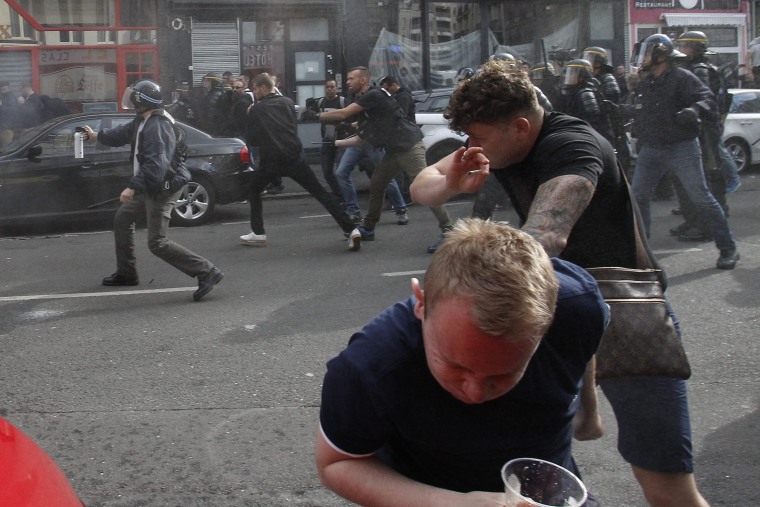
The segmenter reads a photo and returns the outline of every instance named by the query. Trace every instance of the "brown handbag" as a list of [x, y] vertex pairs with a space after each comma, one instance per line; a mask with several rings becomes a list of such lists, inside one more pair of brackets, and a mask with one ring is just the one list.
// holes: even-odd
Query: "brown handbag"
[[678, 332], [670, 315], [664, 294], [665, 280], [664, 273], [656, 267], [650, 252], [643, 243], [640, 232], [640, 216], [630, 187], [622, 170], [621, 174], [627, 185], [632, 212], [636, 244], [638, 269], [615, 267], [599, 267], [586, 269], [596, 280], [603, 296], [610, 308], [610, 320], [596, 354], [596, 379], [645, 376], [666, 377], [686, 380], [691, 376], [690, 366]]

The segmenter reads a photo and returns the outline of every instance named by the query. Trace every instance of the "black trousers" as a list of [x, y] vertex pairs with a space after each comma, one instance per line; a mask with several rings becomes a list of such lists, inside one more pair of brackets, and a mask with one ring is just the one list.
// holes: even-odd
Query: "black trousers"
[[259, 166], [249, 177], [249, 189], [250, 221], [252, 231], [258, 235], [265, 234], [261, 193], [267, 185], [279, 177], [287, 176], [292, 179], [319, 201], [335, 220], [344, 232], [351, 232], [355, 227], [348, 214], [344, 211], [336, 197], [325, 190], [305, 160], [302, 153], [299, 159], [291, 160], [284, 159], [267, 161], [262, 159]]

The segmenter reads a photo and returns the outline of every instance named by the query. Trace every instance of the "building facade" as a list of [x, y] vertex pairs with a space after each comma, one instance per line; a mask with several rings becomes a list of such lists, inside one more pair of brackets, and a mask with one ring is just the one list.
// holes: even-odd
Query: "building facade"
[[5, 0], [0, 3], [0, 81], [10, 81], [13, 91], [28, 80], [38, 92], [63, 98], [72, 109], [115, 108], [121, 89], [141, 78], [153, 78], [170, 90], [182, 83], [198, 86], [207, 72], [255, 75], [266, 71], [276, 76], [281, 91], [303, 106], [307, 98], [322, 96], [324, 80], [334, 78], [342, 85], [348, 68], [360, 65], [369, 66], [375, 79], [391, 73], [398, 76], [413, 90], [452, 85], [460, 67], [477, 67], [493, 52], [506, 51], [529, 63], [575, 55], [589, 45], [606, 47], [614, 65], [627, 63], [633, 43], [654, 32], [677, 34], [688, 29], [705, 30], [722, 61], [743, 63], [748, 39], [754, 36], [756, 0], [454, 0], [434, 2], [427, 0], [151, 0]]
[[629, 28], [626, 35], [628, 39], [634, 42], [639, 41], [655, 33], [663, 33], [674, 39], [684, 32], [694, 30], [702, 31], [707, 35], [710, 49], [716, 53], [713, 64], [737, 66], [745, 63], [746, 51], [749, 41], [755, 36], [752, 29], [753, 21], [754, 2], [736, 0], [629, 0]]
[[159, 74], [158, 30], [156, 20], [161, 18], [161, 4], [156, 0], [84, 0], [76, 2], [65, 2], [42, 0], [6, 0], [0, 4], [0, 81], [10, 81], [12, 91], [18, 91], [24, 82], [29, 82], [38, 93], [62, 98], [72, 111], [97, 108], [116, 110], [121, 90], [129, 83], [145, 78], [157, 78]]

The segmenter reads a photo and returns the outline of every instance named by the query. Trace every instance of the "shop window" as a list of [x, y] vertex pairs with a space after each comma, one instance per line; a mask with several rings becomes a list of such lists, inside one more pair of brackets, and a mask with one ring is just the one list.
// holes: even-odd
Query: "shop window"
[[706, 27], [690, 27], [689, 30], [698, 30], [704, 32], [708, 38], [710, 47], [737, 47], [739, 44], [737, 27], [724, 27], [708, 26]]
[[328, 20], [325, 18], [314, 18], [310, 19], [290, 19], [290, 41], [296, 42], [305, 41], [329, 41], [329, 35]]
[[285, 42], [285, 26], [284, 21], [248, 21], [242, 22], [241, 27], [242, 31], [241, 35], [243, 44], [255, 44], [265, 40], [267, 43], [280, 42]]
[[642, 41], [651, 35], [655, 34], [659, 32], [658, 28], [654, 27], [638, 27], [636, 31], [637, 35], [636, 42], [640, 42]]

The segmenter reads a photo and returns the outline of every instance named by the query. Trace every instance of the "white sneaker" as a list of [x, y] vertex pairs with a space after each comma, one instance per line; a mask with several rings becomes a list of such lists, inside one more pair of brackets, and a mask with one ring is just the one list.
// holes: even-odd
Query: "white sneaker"
[[348, 251], [358, 251], [361, 249], [361, 245], [362, 237], [360, 232], [358, 228], [354, 228], [348, 236]]
[[253, 232], [249, 232], [251, 233], [244, 235], [240, 237], [241, 244], [248, 245], [254, 245], [265, 246], [267, 241], [266, 234], [258, 235]]

